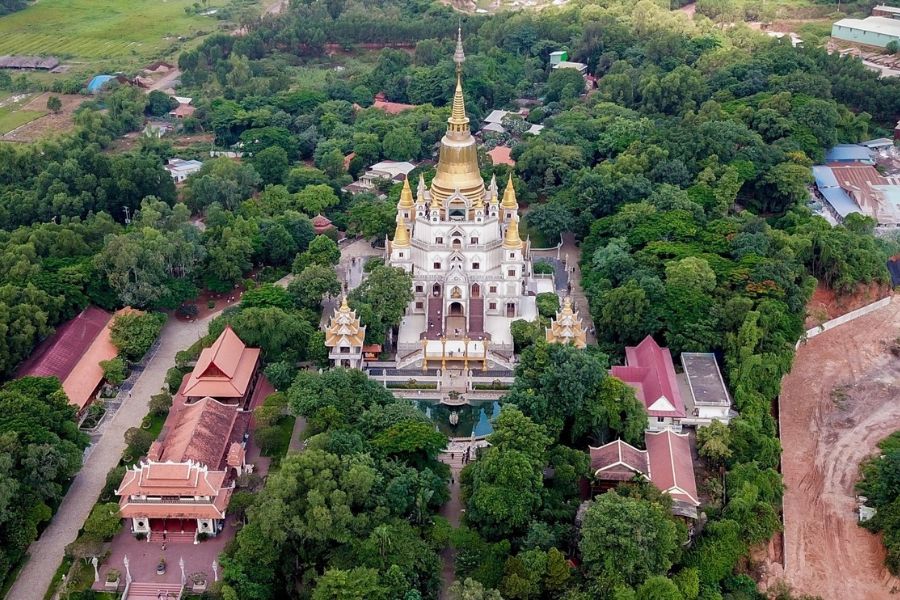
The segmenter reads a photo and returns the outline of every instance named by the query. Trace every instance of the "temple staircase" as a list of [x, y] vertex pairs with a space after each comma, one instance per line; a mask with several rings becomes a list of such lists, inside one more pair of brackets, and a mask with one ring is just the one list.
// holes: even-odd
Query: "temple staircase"
[[132, 582], [127, 587], [122, 600], [179, 600], [182, 596], [182, 586], [177, 584], [155, 583], [146, 583]]

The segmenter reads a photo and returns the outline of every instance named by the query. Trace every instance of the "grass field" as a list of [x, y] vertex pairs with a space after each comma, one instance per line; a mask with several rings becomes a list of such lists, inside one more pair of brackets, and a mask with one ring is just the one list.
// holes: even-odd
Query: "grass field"
[[0, 95], [0, 135], [5, 134], [21, 126], [47, 114], [47, 110], [23, 110], [22, 108], [33, 96], [29, 94], [23, 94], [21, 95]]
[[[215, 31], [221, 22], [210, 16], [186, 15], [184, 8], [193, 5], [193, 0], [41, 0], [27, 8], [0, 18], [0, 54], [53, 55], [63, 60], [89, 61], [130, 57], [139, 58], [156, 56], [177, 44], [179, 36], [192, 37], [198, 33]], [[228, 0], [211, 0], [208, 4], [212, 8], [225, 5]]]

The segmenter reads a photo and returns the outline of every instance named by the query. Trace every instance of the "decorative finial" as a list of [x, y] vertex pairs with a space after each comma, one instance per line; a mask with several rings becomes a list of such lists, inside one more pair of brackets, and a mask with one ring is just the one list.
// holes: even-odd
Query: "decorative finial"
[[395, 247], [402, 248], [408, 247], [410, 243], [409, 233], [406, 227], [405, 220], [402, 213], [398, 213], [398, 215], [394, 238], [391, 244]]
[[519, 235], [518, 222], [518, 217], [513, 217], [510, 222], [507, 228], [505, 238], [502, 246], [507, 249], [521, 249], [523, 245], [522, 241]]
[[503, 197], [502, 208], [512, 210], [516, 210], [518, 206], [511, 173], [510, 171], [507, 185], [505, 189]]
[[404, 180], [402, 189], [398, 205], [398, 209], [412, 209], [414, 205], [412, 194], [409, 182], [407, 176]]
[[340, 308], [340, 312], [350, 312], [350, 307], [349, 307], [346, 294], [342, 294], [342, 302]]
[[465, 57], [462, 40], [461, 25], [461, 19], [460, 17], [458, 28], [458, 35], [456, 49], [454, 55], [454, 61], [456, 64], [457, 74], [461, 71], [462, 67], [462, 63], [465, 62]]

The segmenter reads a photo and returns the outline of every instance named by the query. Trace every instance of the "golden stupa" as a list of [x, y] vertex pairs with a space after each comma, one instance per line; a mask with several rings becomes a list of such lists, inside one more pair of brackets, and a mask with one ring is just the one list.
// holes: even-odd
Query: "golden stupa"
[[431, 185], [432, 204], [443, 205], [447, 198], [458, 191], [473, 203], [483, 201], [485, 188], [478, 165], [476, 146], [476, 142], [470, 131], [469, 120], [465, 111], [465, 104], [461, 80], [463, 63], [465, 59], [462, 43], [460, 27], [454, 58], [457, 78], [451, 113], [446, 134], [442, 137], [436, 173]]
[[546, 340], [551, 343], [572, 344], [577, 348], [582, 349], [587, 346], [586, 333], [581, 320], [577, 312], [573, 310], [570, 297], [566, 297], [564, 301], [562, 309], [558, 311], [555, 319], [551, 320], [551, 326], [546, 329]]

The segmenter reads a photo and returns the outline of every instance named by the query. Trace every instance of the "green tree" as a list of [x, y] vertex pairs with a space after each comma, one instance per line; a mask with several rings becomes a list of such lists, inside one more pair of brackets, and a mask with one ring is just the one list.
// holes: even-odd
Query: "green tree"
[[719, 420], [715, 420], [707, 426], [697, 429], [697, 439], [698, 453], [706, 462], [712, 466], [720, 466], [726, 463], [732, 454], [730, 447], [730, 441], [731, 437], [729, 428]]
[[388, 130], [382, 141], [383, 154], [388, 160], [405, 161], [413, 160], [418, 157], [421, 145], [419, 138], [411, 129], [404, 127], [398, 127]]
[[500, 592], [494, 589], [486, 588], [478, 581], [467, 577], [463, 582], [458, 581], [454, 581], [449, 590], [450, 597], [454, 600], [503, 600]]
[[259, 175], [262, 183], [266, 185], [283, 183], [289, 167], [289, 161], [287, 153], [281, 146], [270, 146], [255, 154], [252, 159], [252, 163], [254, 168]]
[[127, 370], [125, 362], [120, 358], [114, 358], [109, 360], [100, 361], [100, 365], [103, 371], [103, 378], [110, 384], [114, 386], [118, 386], [122, 384], [127, 377]]
[[144, 313], [137, 311], [121, 312], [115, 317], [110, 327], [111, 341], [122, 354], [131, 361], [139, 361], [149, 349], [156, 340], [166, 320], [165, 314], [153, 312]]
[[652, 576], [665, 574], [671, 567], [678, 555], [685, 532], [677, 527], [665, 507], [640, 499], [623, 497], [611, 491], [597, 497], [585, 514], [579, 546], [588, 575], [601, 587], [610, 590], [621, 584], [636, 585]]
[[110, 541], [122, 527], [122, 519], [119, 513], [119, 505], [114, 502], [110, 502], [95, 505], [84, 524], [84, 534], [90, 538], [101, 541]]
[[341, 254], [336, 242], [324, 235], [318, 235], [310, 242], [306, 251], [298, 255], [292, 266], [292, 272], [296, 274], [301, 274], [309, 265], [318, 265], [330, 267], [337, 265], [340, 260]]
[[159, 117], [167, 115], [172, 110], [178, 106], [178, 102], [170, 96], [158, 90], [152, 90], [147, 96], [147, 105], [144, 111], [149, 115]]
[[341, 290], [341, 285], [337, 278], [336, 270], [332, 267], [318, 264], [310, 264], [288, 285], [287, 291], [292, 298], [295, 305], [301, 308], [308, 308], [315, 311], [320, 309], [322, 299], [326, 296], [336, 296]]
[[401, 268], [380, 265], [371, 270], [360, 286], [353, 290], [348, 299], [356, 309], [363, 325], [367, 326], [366, 337], [367, 343], [384, 344], [388, 329], [397, 325], [413, 297], [411, 276]]
[[538, 311], [541, 317], [548, 318], [554, 318], [560, 307], [559, 298], [557, 294], [553, 292], [545, 292], [537, 295], [536, 300]]
[[297, 194], [297, 204], [300, 209], [308, 215], [314, 216], [325, 211], [326, 209], [338, 204], [339, 199], [330, 186], [322, 184], [308, 186]]
[[54, 113], [59, 113], [62, 108], [62, 103], [58, 96], [49, 96], [47, 100], [47, 109]]

